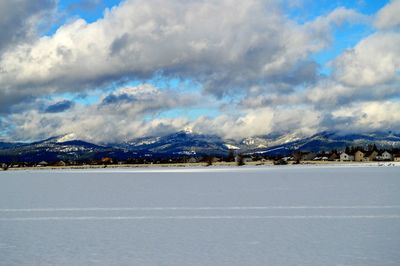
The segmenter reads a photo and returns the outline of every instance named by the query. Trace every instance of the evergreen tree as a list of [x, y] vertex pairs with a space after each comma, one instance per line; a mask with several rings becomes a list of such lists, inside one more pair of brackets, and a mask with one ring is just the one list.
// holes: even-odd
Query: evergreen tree
[[346, 145], [345, 152], [347, 154], [349, 154], [351, 151], [349, 147], [347, 146]]

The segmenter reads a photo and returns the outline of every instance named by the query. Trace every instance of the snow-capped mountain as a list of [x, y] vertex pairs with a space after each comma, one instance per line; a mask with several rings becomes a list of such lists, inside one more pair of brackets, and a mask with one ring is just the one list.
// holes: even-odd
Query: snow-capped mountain
[[81, 160], [98, 159], [104, 157], [110, 157], [120, 160], [135, 158], [152, 157], [156, 158], [190, 156], [200, 157], [209, 155], [218, 156], [226, 156], [232, 149], [237, 153], [255, 153], [273, 155], [287, 155], [296, 150], [311, 151], [344, 150], [346, 146], [360, 146], [365, 147], [370, 144], [375, 144], [379, 148], [400, 148], [400, 134], [393, 132], [377, 132], [361, 134], [353, 134], [329, 131], [322, 132], [309, 137], [301, 138], [294, 134], [260, 136], [245, 138], [241, 140], [224, 139], [215, 135], [201, 134], [193, 132], [193, 130], [186, 129], [178, 132], [162, 136], [136, 138], [126, 142], [99, 145], [75, 139], [75, 134], [59, 136], [32, 143], [0, 143], [0, 161], [16, 161], [35, 162], [43, 160], [51, 161], [64, 160]]
[[60, 136], [54, 140], [58, 143], [61, 143], [69, 141], [76, 140], [77, 138], [76, 139], [76, 134], [74, 133], [71, 133], [67, 134]]
[[7, 158], [7, 161], [26, 162], [35, 162], [43, 160], [55, 161], [62, 160], [77, 160], [86, 159], [90, 157], [89, 155], [102, 150], [106, 147], [79, 140], [74, 140], [72, 134], [67, 135], [57, 136], [40, 141], [29, 143], [20, 143], [17, 145], [9, 145], [5, 148], [0, 147], [0, 158]]
[[[268, 152], [271, 150], [283, 149], [284, 150], [297, 150], [317, 152], [325, 150], [326, 151], [334, 149], [339, 150], [343, 150], [348, 146], [354, 146], [365, 147], [370, 144], [374, 144], [381, 149], [385, 149], [400, 148], [400, 133], [386, 132], [360, 133], [348, 133], [329, 131], [325, 131], [306, 138], [301, 138], [291, 141], [285, 141], [289, 138], [282, 137], [267, 149], [259, 150], [259, 152]], [[284, 141], [279, 144], [279, 141]]]
[[193, 133], [193, 131], [185, 129], [185, 130], [159, 137], [149, 137], [136, 139], [120, 144], [114, 144], [113, 147], [120, 148], [141, 153], [161, 154], [184, 155], [199, 155], [214, 154], [219, 155], [224, 154], [230, 149], [226, 147], [223, 139], [217, 136]]
[[245, 138], [239, 142], [240, 146], [244, 149], [263, 149], [283, 144], [292, 142], [301, 139], [297, 134], [285, 134], [283, 135], [268, 135], [255, 137], [251, 137]]

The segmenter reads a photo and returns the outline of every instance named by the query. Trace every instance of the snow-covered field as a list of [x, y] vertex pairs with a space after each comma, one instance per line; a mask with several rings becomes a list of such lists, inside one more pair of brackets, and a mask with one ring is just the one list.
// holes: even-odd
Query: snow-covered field
[[373, 167], [285, 166], [287, 167], [168, 169], [107, 170], [21, 171], [0, 172], [0, 265], [201, 265], [400, 265], [400, 167]]

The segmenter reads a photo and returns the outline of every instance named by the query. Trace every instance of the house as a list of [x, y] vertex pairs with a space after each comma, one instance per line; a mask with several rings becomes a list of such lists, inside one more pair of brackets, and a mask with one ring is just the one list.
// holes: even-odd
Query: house
[[190, 157], [187, 161], [187, 163], [197, 163], [198, 161], [199, 160], [194, 157]]
[[104, 164], [112, 164], [113, 163], [113, 159], [109, 157], [105, 157], [101, 159], [101, 163]]
[[306, 152], [301, 155], [301, 160], [303, 161], [307, 161], [312, 160], [316, 157], [318, 156], [315, 153], [311, 152]]
[[55, 166], [63, 167], [67, 165], [66, 164], [64, 161], [60, 161], [56, 163]]
[[346, 152], [342, 152], [339, 157], [340, 159], [340, 161], [354, 161], [354, 155], [345, 153]]
[[376, 160], [383, 161], [392, 161], [393, 159], [392, 153], [391, 155], [389, 152], [385, 151], [381, 153], [376, 156]]
[[373, 151], [369, 151], [365, 153], [364, 154], [364, 159], [362, 160], [367, 161], [372, 161], [376, 160], [376, 158], [378, 154], [379, 153], [375, 150], [371, 150]]
[[364, 160], [365, 153], [360, 150], [357, 150], [354, 155], [354, 161], [359, 162], [365, 161]]
[[281, 159], [275, 160], [273, 162], [274, 165], [286, 165], [289, 163], [287, 161], [282, 158]]
[[296, 151], [292, 154], [293, 160], [294, 161], [300, 161], [302, 156], [302, 152], [300, 151]]
[[42, 161], [38, 163], [37, 166], [38, 167], [43, 167], [48, 166], [48, 163], [46, 161]]
[[339, 155], [335, 152], [330, 153], [328, 156], [327, 155], [329, 161], [335, 161], [339, 159]]
[[313, 159], [315, 161], [328, 161], [328, 157], [326, 156], [318, 156]]
[[400, 154], [397, 154], [393, 155], [393, 160], [397, 162], [400, 162]]
[[241, 161], [245, 163], [252, 162], [253, 160], [253, 158], [247, 155], [239, 155], [235, 156], [235, 162], [237, 163]]

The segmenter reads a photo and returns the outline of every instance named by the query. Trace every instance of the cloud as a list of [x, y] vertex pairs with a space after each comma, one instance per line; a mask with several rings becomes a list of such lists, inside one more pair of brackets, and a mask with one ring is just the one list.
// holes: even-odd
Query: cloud
[[[13, 124], [12, 134], [15, 139], [24, 140], [41, 139], [49, 136], [60, 135], [73, 132], [78, 138], [95, 142], [128, 140], [132, 138], [150, 134], [164, 134], [182, 128], [187, 121], [185, 118], [169, 119], [165, 119], [157, 118], [157, 114], [164, 110], [169, 110], [173, 108], [188, 107], [196, 106], [194, 99], [201, 100], [202, 96], [190, 94], [181, 95], [173, 91], [160, 90], [151, 85], [145, 84], [135, 87], [124, 87], [103, 96], [99, 102], [88, 105], [74, 104], [69, 101], [61, 101], [47, 107], [43, 113], [40, 109], [27, 110], [9, 115], [6, 119], [8, 123]], [[149, 122], [147, 117], [151, 117]]]
[[[10, 38], [0, 51], [0, 109], [2, 126], [8, 129], [6, 134], [17, 140], [46, 138], [50, 136], [74, 132], [78, 138], [96, 142], [120, 141], [142, 136], [166, 134], [190, 126], [197, 132], [213, 134], [235, 139], [271, 133], [291, 133], [307, 135], [328, 129], [350, 129], [365, 130], [400, 127], [395, 115], [398, 107], [400, 55], [400, 38], [394, 13], [399, 1], [392, 1], [374, 16], [369, 17], [352, 10], [339, 7], [326, 14], [300, 24], [289, 18], [279, 0], [220, 1], [146, 0], [128, 0], [104, 12], [104, 17], [92, 23], [77, 18], [62, 26], [52, 35], [32, 39], [30, 32], [41, 11], [32, 12], [35, 22], [29, 22], [29, 27], [19, 26], [24, 34]], [[329, 63], [332, 74], [320, 74], [320, 65], [312, 57], [323, 51], [333, 43], [333, 30], [347, 23], [372, 23], [372, 18], [375, 32], [359, 41], [355, 46], [346, 50]], [[190, 110], [194, 107], [207, 108], [210, 104], [221, 113], [213, 117], [190, 118], [185, 116], [162, 119], [161, 112], [179, 109]], [[72, 95], [95, 92], [101, 94], [98, 102], [83, 105], [63, 98], [66, 92]], [[158, 78], [162, 81], [179, 80], [195, 84], [172, 89], [147, 84], [149, 80]], [[138, 87], [126, 86], [130, 81], [143, 82]], [[37, 2], [44, 6], [51, 0]], [[94, 3], [98, 0], [90, 0], [85, 3]]]
[[[149, 84], [144, 84], [134, 87], [126, 87], [110, 93], [103, 98], [98, 108], [101, 111], [123, 112], [141, 114], [171, 109], [184, 106], [196, 106], [195, 95], [190, 93], [178, 94], [171, 90], [161, 90]], [[197, 98], [201, 99], [202, 97]]]
[[190, 126], [196, 133], [215, 134], [227, 138], [238, 140], [242, 138], [273, 133], [286, 133], [290, 131], [300, 136], [306, 136], [317, 132], [321, 129], [319, 125], [322, 119], [321, 113], [308, 107], [280, 108], [260, 108], [244, 111], [240, 114], [229, 115], [223, 114], [216, 117], [202, 117], [192, 120], [185, 117], [169, 118], [163, 118], [155, 117], [149, 120], [145, 119], [145, 114], [150, 114], [154, 112], [139, 113], [135, 108], [123, 111], [116, 105], [109, 109], [104, 109], [98, 105], [86, 106], [76, 105], [66, 113], [43, 113], [33, 110], [11, 115], [10, 119], [14, 125], [12, 134], [15, 139], [22, 140], [43, 139], [51, 136], [72, 133], [79, 139], [102, 143], [118, 142], [144, 136], [158, 136], [178, 131]]
[[351, 124], [338, 124], [337, 127], [345, 130], [350, 128], [354, 130], [368, 131], [381, 130], [400, 130], [400, 119], [398, 112], [400, 109], [400, 102], [396, 101], [371, 101], [358, 104], [355, 104], [341, 108], [340, 108], [332, 113], [332, 117], [338, 119], [349, 119], [351, 122]]
[[400, 0], [392, 0], [378, 12], [375, 17], [374, 25], [379, 29], [393, 29], [397, 27], [400, 27]]
[[241, 115], [222, 115], [215, 118], [210, 118], [202, 117], [192, 122], [191, 125], [195, 132], [216, 134], [225, 137], [223, 138], [240, 139], [246, 137], [265, 135], [271, 133], [279, 133], [284, 134], [289, 132], [297, 134], [300, 136], [307, 136], [320, 130], [319, 124], [321, 120], [321, 113], [309, 107], [297, 107], [274, 108], [266, 107], [245, 110]]
[[279, 92], [279, 88], [314, 82], [318, 79], [318, 66], [309, 56], [328, 46], [330, 41], [330, 25], [356, 19], [360, 16], [353, 11], [340, 8], [312, 23], [301, 25], [285, 17], [276, 1], [256, 0], [233, 2], [229, 0], [215, 1], [200, 0], [196, 1], [127, 0], [118, 6], [106, 11], [103, 18], [93, 23], [78, 19], [60, 27], [54, 35], [43, 37], [31, 44], [20, 45], [14, 49], [3, 54], [0, 61], [0, 98], [8, 100], [2, 102], [4, 112], [10, 109], [3, 106], [9, 106], [33, 97], [39, 97], [43, 94], [65, 92], [81, 92], [133, 79], [145, 80], [157, 76], [168, 78], [179, 78], [198, 82], [205, 92], [220, 97], [246, 90], [251, 86], [269, 84], [268, 89]]
[[397, 82], [388, 83], [369, 87], [353, 86], [346, 85], [331, 79], [326, 79], [320, 81], [314, 86], [305, 91], [305, 93], [296, 95], [291, 97], [297, 100], [297, 103], [302, 103], [311, 104], [320, 108], [331, 110], [336, 109], [344, 105], [369, 101], [374, 100], [388, 100], [397, 98], [400, 92]]
[[333, 61], [332, 65], [334, 69], [334, 77], [339, 81], [350, 86], [361, 87], [374, 86], [394, 81], [398, 81], [400, 64], [400, 32], [377, 32], [360, 41], [354, 48], [348, 50]]
[[44, 112], [51, 113], [56, 113], [63, 112], [73, 107], [74, 103], [72, 101], [66, 100], [64, 100], [50, 105], [46, 108]]
[[56, 0], [37, 0], [33, 1], [29, 0], [17, 0], [15, 1], [1, 1], [0, 4], [0, 54], [11, 46], [35, 37], [38, 28], [41, 22], [43, 24], [45, 16], [48, 16], [50, 12], [54, 11]]

